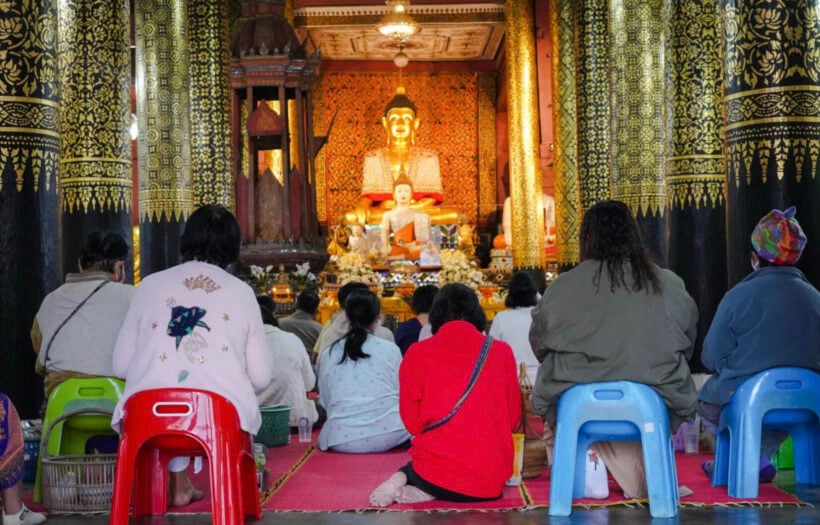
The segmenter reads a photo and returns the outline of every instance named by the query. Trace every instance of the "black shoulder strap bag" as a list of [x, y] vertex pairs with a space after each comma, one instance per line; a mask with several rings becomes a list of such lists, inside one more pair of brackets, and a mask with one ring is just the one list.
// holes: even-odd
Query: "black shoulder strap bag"
[[439, 420], [425, 426], [422, 432], [426, 432], [435, 429], [449, 421], [458, 411], [472, 390], [479, 375], [486, 361], [493, 339], [491, 336], [487, 335], [485, 339], [476, 363], [471, 375], [467, 386], [465, 390], [449, 413]]

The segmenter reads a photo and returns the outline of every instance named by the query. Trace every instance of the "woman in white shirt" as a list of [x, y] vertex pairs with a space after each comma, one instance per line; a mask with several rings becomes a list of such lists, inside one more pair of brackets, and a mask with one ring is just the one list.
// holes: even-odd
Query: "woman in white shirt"
[[272, 312], [275, 306], [270, 296], [257, 296], [267, 341], [274, 363], [274, 374], [270, 384], [262, 391], [256, 393], [259, 406], [282, 405], [290, 406], [289, 426], [297, 427], [301, 418], [306, 418], [311, 426], [318, 420], [318, 413], [314, 401], [307, 398], [307, 393], [315, 386], [316, 378], [308, 356], [301, 341], [296, 335], [280, 329]]
[[319, 383], [320, 401], [327, 411], [327, 419], [321, 431], [318, 442], [320, 449], [349, 453], [365, 453], [386, 451], [406, 442], [410, 437], [401, 420], [398, 408], [398, 370], [402, 357], [398, 347], [393, 343], [377, 337], [373, 333], [379, 321], [380, 305], [378, 297], [368, 290], [355, 290], [344, 301], [344, 309], [351, 327], [343, 337], [335, 341], [319, 358]]
[[527, 272], [519, 271], [512, 276], [509, 282], [505, 305], [510, 309], [497, 313], [492, 322], [489, 335], [497, 339], [507, 342], [512, 348], [517, 364], [525, 363], [530, 384], [534, 385], [539, 363], [533, 352], [529, 339], [529, 333], [532, 320], [531, 312], [538, 299], [538, 293], [533, 279]]

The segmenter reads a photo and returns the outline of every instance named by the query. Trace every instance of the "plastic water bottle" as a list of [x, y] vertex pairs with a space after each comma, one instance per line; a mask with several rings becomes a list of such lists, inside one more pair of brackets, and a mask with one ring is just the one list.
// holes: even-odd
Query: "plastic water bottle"
[[257, 483], [259, 491], [264, 490], [264, 475], [266, 460], [267, 449], [264, 444], [257, 443], [253, 443], [253, 453], [256, 466], [257, 478]]

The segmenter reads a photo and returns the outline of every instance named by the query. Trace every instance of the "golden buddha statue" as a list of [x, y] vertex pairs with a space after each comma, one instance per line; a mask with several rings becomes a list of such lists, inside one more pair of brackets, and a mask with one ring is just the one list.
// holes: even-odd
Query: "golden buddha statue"
[[437, 154], [431, 150], [414, 146], [415, 133], [420, 123], [415, 105], [404, 93], [404, 87], [398, 87], [397, 93], [387, 106], [382, 121], [387, 134], [387, 147], [381, 148], [367, 152], [364, 160], [363, 181], [360, 199], [355, 209], [345, 213], [345, 224], [381, 224], [384, 212], [395, 207], [392, 193], [395, 180], [403, 173], [410, 179], [413, 189], [413, 195], [409, 208], [427, 213], [433, 224], [450, 224], [459, 222], [457, 211], [438, 206], [443, 200], [443, 190]]
[[[394, 185], [393, 196], [395, 207], [383, 212], [382, 217], [381, 242], [382, 255], [389, 259], [406, 260], [418, 260], [423, 249], [430, 239], [430, 217], [425, 213], [411, 208], [413, 189], [410, 179], [402, 173], [396, 180]], [[393, 235], [393, 243], [389, 244], [389, 238], [391, 231]]]

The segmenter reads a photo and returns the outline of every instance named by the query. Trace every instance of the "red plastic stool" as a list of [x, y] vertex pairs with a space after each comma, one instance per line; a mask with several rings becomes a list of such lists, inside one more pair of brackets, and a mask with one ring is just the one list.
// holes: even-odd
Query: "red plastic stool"
[[110, 518], [110, 524], [127, 524], [132, 488], [134, 489], [134, 516], [165, 514], [167, 506], [168, 482], [169, 476], [167, 465], [171, 458], [176, 456], [201, 455], [203, 448], [208, 459], [211, 491], [212, 523], [219, 525], [238, 525], [244, 523], [245, 514], [262, 518], [250, 434], [242, 430], [235, 407], [225, 398], [217, 394], [200, 390], [170, 388], [147, 390], [134, 394], [126, 402], [118, 453]]

